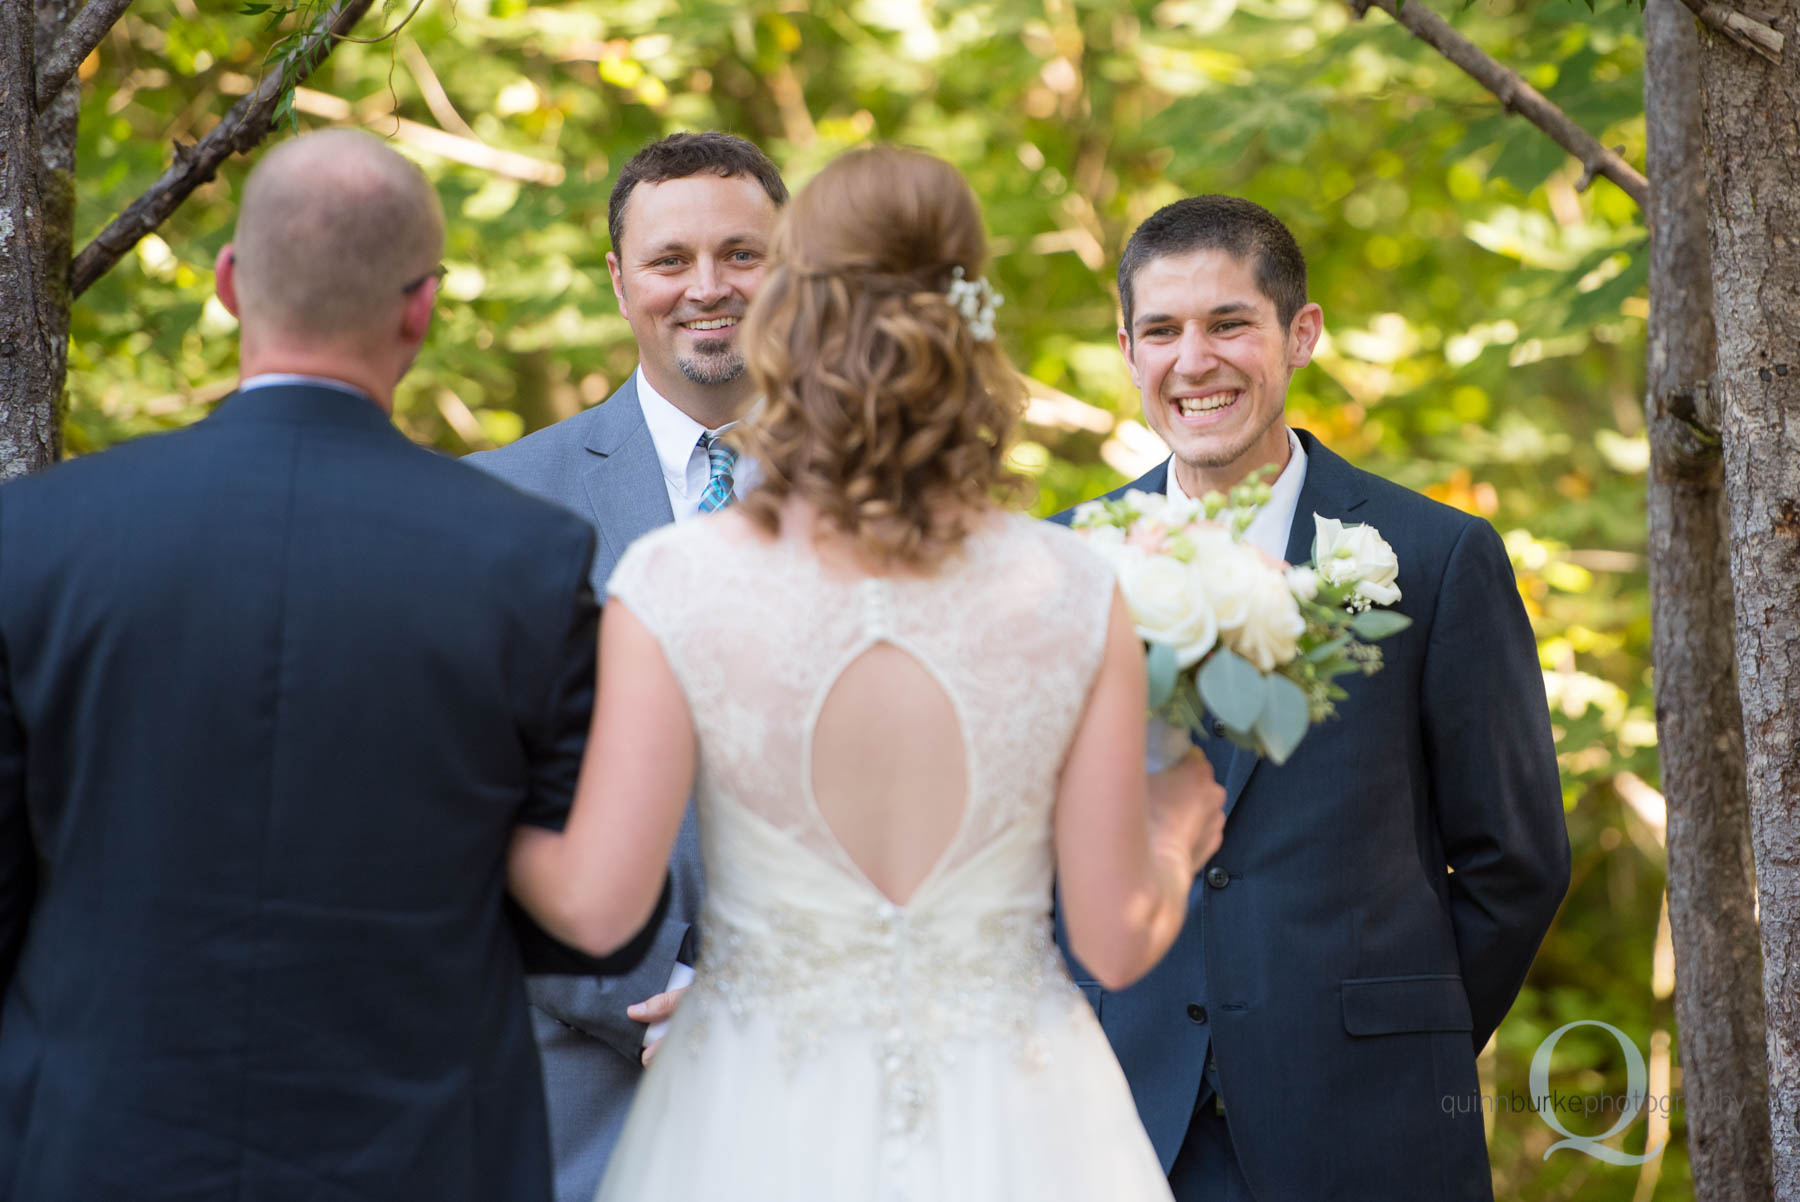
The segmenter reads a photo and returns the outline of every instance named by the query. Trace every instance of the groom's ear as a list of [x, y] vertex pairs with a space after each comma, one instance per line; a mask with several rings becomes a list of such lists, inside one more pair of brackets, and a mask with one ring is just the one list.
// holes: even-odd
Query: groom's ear
[[1296, 313], [1290, 325], [1290, 335], [1288, 365], [1291, 371], [1308, 365], [1321, 337], [1323, 328], [1321, 307], [1315, 303], [1308, 303]]
[[1126, 362], [1131, 379], [1135, 387], [1141, 390], [1142, 386], [1139, 371], [1134, 358], [1134, 344], [1129, 330], [1122, 326], [1117, 329], [1118, 342], [1122, 354]]

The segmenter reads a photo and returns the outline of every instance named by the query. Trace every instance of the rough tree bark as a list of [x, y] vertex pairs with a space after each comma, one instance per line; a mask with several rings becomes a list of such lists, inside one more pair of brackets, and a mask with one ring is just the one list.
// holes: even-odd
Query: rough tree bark
[[[81, 86], [72, 68], [55, 89], [46, 93], [46, 80], [40, 70], [37, 91], [38, 179], [43, 215], [34, 266], [41, 292], [48, 302], [44, 332], [52, 352], [47, 368], [45, 401], [56, 431], [58, 450], [67, 358], [71, 295], [68, 284], [72, 256], [76, 201], [75, 176]], [[81, 0], [36, 0], [36, 37], [39, 59], [78, 52], [65, 49], [73, 20], [82, 8]], [[86, 42], [86, 33], [75, 39]]]
[[[1800, 631], [1794, 612], [1800, 593], [1800, 421], [1800, 226], [1800, 72], [1767, 61], [1708, 29], [1701, 34], [1700, 69], [1718, 351], [1716, 386], [1720, 404], [1735, 603], [1735, 650], [1742, 701], [1752, 832], [1760, 911], [1774, 1197], [1782, 1202], [1800, 1202], [1800, 717]], [[1766, 0], [1772, 26], [1793, 46], [1800, 0]]]
[[176, 147], [175, 162], [159, 181], [77, 256], [72, 256], [79, 87], [74, 69], [128, 5], [130, 0], [0, 0], [0, 482], [46, 466], [58, 459], [70, 305], [81, 292], [162, 221], [231, 154], [250, 151], [267, 136], [274, 111], [285, 88], [305, 79], [370, 8], [374, 0], [344, 0], [319, 20], [285, 66], [272, 66], [258, 88], [235, 104], [209, 135], [192, 147]]
[[1647, 421], [1652, 450], [1649, 495], [1649, 549], [1659, 753], [1667, 811], [1669, 909], [1676, 964], [1675, 996], [1690, 1156], [1696, 1196], [1714, 1202], [1762, 1202], [1771, 1195], [1770, 1140], [1766, 1123], [1767, 1067], [1741, 714], [1733, 657], [1732, 597], [1718, 415], [1709, 384], [1715, 364], [1714, 322], [1699, 105], [1698, 41], [1691, 16], [1678, 0], [1647, 0], [1645, 83], [1650, 236]]
[[59, 363], [63, 353], [54, 298], [48, 293], [38, 265], [45, 215], [41, 192], [35, 70], [35, 13], [23, 3], [0, 3], [0, 54], [0, 481], [54, 461], [60, 444], [56, 405], [63, 384]]

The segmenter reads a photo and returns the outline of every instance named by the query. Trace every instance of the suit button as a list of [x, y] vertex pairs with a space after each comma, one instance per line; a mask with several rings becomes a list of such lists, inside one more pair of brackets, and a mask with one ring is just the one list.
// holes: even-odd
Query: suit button
[[1214, 737], [1224, 737], [1226, 732], [1223, 722], [1214, 718], [1209, 724], [1209, 729]]
[[1188, 1017], [1196, 1024], [1205, 1024], [1208, 1020], [1206, 1008], [1198, 1004], [1189, 1004], [1186, 1008]]
[[1207, 870], [1205, 878], [1208, 885], [1215, 889], [1224, 889], [1231, 879], [1229, 872], [1221, 867], [1215, 865]]

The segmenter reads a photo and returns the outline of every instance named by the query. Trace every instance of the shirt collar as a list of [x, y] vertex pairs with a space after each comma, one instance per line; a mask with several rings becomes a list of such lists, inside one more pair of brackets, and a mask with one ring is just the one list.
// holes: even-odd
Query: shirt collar
[[[1306, 474], [1308, 459], [1303, 446], [1292, 429], [1286, 429], [1289, 451], [1288, 461], [1272, 485], [1270, 499], [1261, 507], [1245, 533], [1245, 539], [1278, 559], [1285, 558], [1286, 547]], [[1171, 501], [1189, 501], [1178, 480], [1175, 464], [1171, 461], [1168, 473], [1166, 492]]]
[[635, 383], [640, 406], [665, 478], [671, 488], [685, 497], [688, 490], [688, 467], [702, 433], [719, 434], [731, 428], [735, 422], [710, 430], [678, 408], [651, 385], [640, 366], [635, 373]]
[[236, 391], [242, 393], [262, 388], [301, 385], [327, 388], [347, 393], [372, 402], [372, 398], [363, 390], [347, 382], [327, 377], [296, 373], [261, 373], [242, 380]]

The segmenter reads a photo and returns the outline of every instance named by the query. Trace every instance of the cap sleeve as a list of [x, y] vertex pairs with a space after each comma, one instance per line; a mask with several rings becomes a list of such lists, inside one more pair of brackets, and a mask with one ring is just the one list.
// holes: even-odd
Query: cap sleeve
[[689, 591], [681, 587], [683, 556], [680, 544], [675, 541], [676, 528], [671, 526], [644, 535], [630, 545], [615, 566], [607, 582], [607, 605], [622, 601], [668, 651], [671, 622], [676, 622], [680, 599]]

